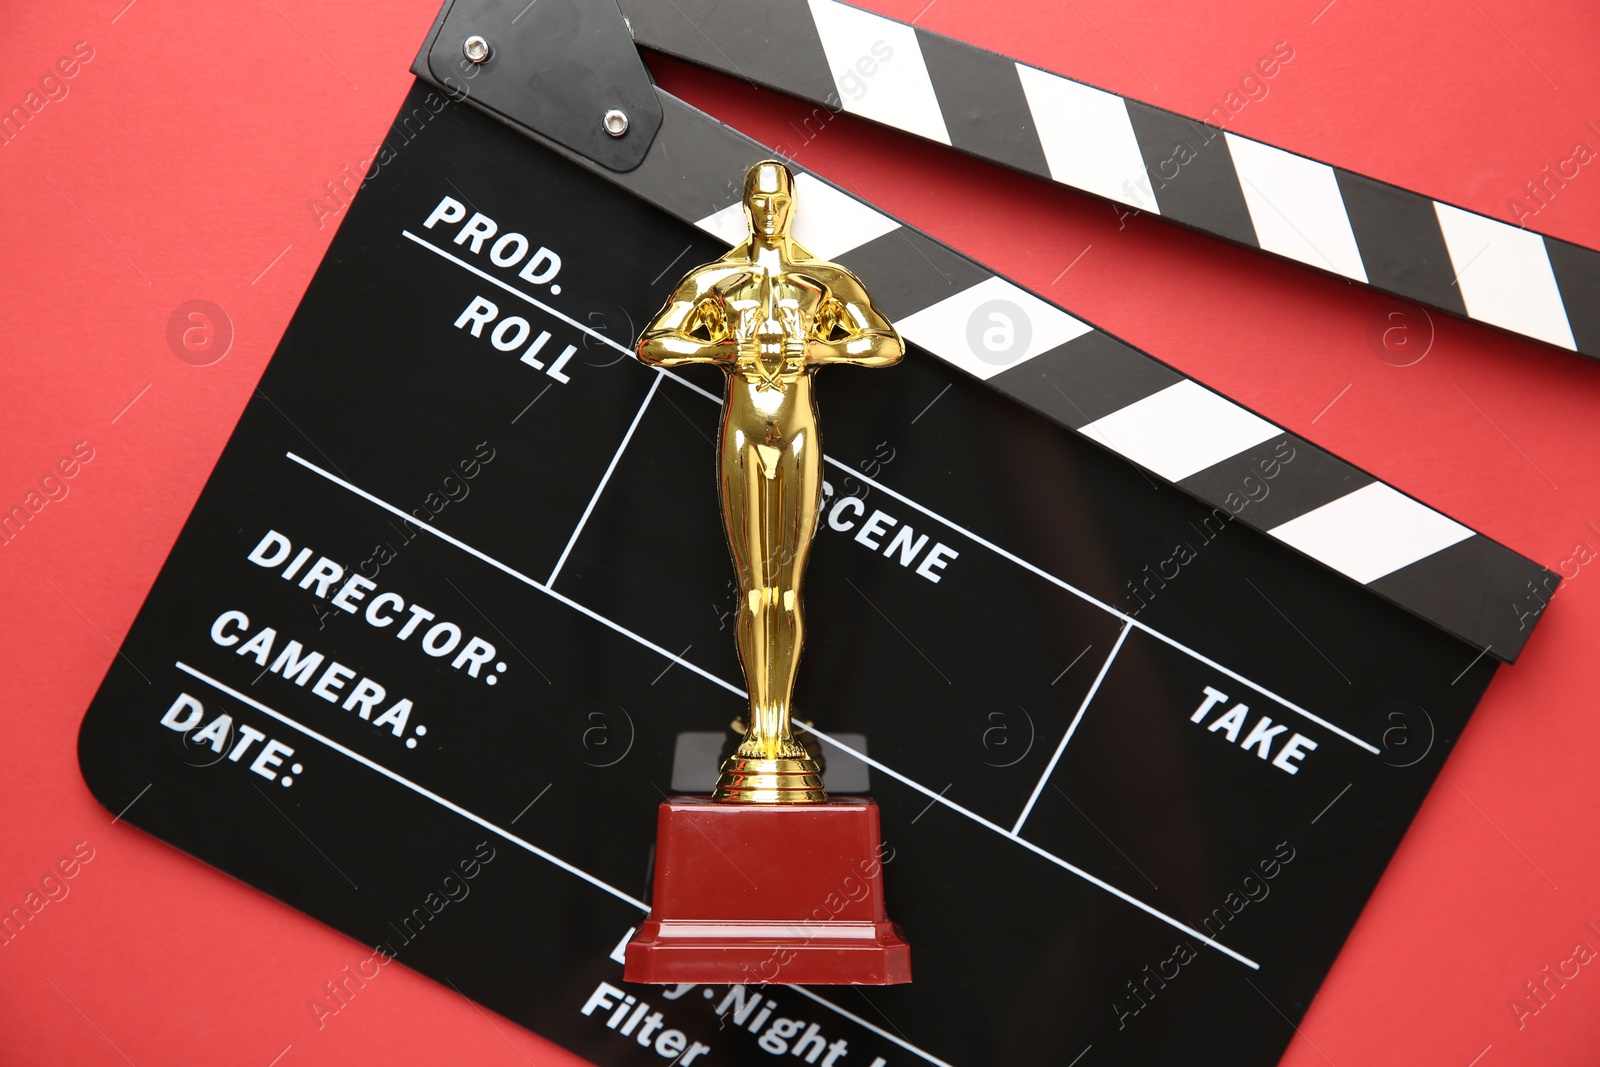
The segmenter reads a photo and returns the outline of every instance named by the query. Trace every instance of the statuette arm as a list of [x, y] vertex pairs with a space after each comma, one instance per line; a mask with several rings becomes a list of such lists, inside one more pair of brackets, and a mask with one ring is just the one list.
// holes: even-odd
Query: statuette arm
[[735, 324], [730, 322], [727, 308], [714, 292], [703, 292], [692, 274], [674, 293], [648, 330], [641, 336], [637, 349], [638, 358], [647, 365], [669, 367], [693, 363], [732, 363], [737, 355], [739, 341]]
[[862, 283], [846, 270], [835, 266], [824, 278], [830, 294], [818, 314], [816, 331], [805, 347], [808, 363], [845, 363], [868, 367], [892, 366], [902, 359], [905, 351], [904, 342], [896, 330], [873, 305]]

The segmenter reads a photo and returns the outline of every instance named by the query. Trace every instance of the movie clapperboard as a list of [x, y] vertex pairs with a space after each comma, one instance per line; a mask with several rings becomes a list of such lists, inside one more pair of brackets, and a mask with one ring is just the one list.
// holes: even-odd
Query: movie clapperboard
[[643, 987], [622, 982], [621, 946], [647, 910], [657, 805], [668, 793], [707, 791], [745, 705], [732, 632], [736, 597], [713, 478], [721, 373], [656, 372], [631, 356], [636, 333], [680, 273], [725, 251], [744, 169], [769, 151], [656, 89], [639, 158], [597, 162], [577, 145], [518, 127], [493, 79], [517, 59], [517, 38], [501, 33], [479, 83], [456, 83], [463, 35], [511, 9], [485, 0], [440, 14], [390, 139], [340, 228], [83, 722], [80, 762], [94, 796], [128, 821], [597, 1063], [914, 1065], [1277, 1061], [1497, 666], [1520, 650], [1555, 579], [1547, 571], [801, 170], [798, 239], [857, 271], [911, 347], [894, 371], [819, 374], [828, 484], [807, 582], [808, 639], [795, 700], [823, 752], [832, 793], [871, 792], [882, 811], [887, 905], [914, 948], [911, 985], [797, 988], [764, 973], [737, 987]]

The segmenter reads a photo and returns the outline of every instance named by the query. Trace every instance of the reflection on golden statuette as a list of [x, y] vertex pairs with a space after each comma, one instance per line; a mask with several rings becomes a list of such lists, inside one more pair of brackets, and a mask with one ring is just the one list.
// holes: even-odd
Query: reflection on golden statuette
[[803, 633], [800, 587], [820, 506], [822, 459], [811, 375], [821, 365], [839, 363], [873, 367], [893, 365], [905, 354], [901, 337], [874, 307], [862, 283], [844, 267], [815, 258], [790, 235], [795, 206], [793, 175], [781, 162], [758, 162], [745, 176], [743, 200], [751, 236], [718, 260], [689, 272], [638, 341], [639, 360], [659, 367], [712, 362], [726, 371], [719, 465], [722, 511], [741, 596], [736, 638], [750, 700], [746, 738], [723, 764], [714, 798], [763, 804], [825, 801], [817, 764], [792, 734], [790, 704]]

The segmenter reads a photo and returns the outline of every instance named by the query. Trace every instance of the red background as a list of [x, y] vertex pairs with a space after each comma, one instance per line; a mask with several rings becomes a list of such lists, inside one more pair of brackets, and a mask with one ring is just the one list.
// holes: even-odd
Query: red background
[[[411, 80], [406, 69], [438, 6], [435, 0], [390, 2], [55, 0], [0, 8], [0, 106], [9, 111], [81, 39], [95, 56], [0, 154], [0, 234], [5, 254], [0, 349], [0, 505], [17, 504], [78, 440], [95, 455], [0, 558], [0, 909], [10, 910], [81, 840], [96, 856], [0, 955], [0, 1061], [30, 1064], [444, 1062], [561, 1064], [572, 1057], [402, 967], [390, 967], [319, 1030], [306, 1002], [366, 949], [113, 819], [88, 796], [74, 761], [78, 722], [332, 235], [309, 204], [371, 153]], [[1410, 367], [1379, 358], [1369, 334], [1393, 310], [1427, 333], [1421, 312], [1397, 301], [1140, 217], [1121, 225], [1111, 207], [841, 118], [798, 151], [799, 159], [902, 217], [1480, 530], [1554, 568], [1600, 537], [1600, 366], [1437, 314], [1432, 349]], [[1586, 967], [1520, 1028], [1507, 1001], [1600, 928], [1600, 723], [1592, 713], [1600, 570], [1577, 562], [1522, 659], [1496, 679], [1285, 1058], [1287, 1064], [1593, 1064], [1600, 1056], [1600, 963]], [[866, 6], [1186, 114], [1207, 113], [1281, 40], [1296, 54], [1229, 128], [1510, 221], [1509, 199], [1582, 140], [1599, 150], [1600, 68], [1593, 61], [1600, 14], [1585, 0], [1425, 0], [1402, 6], [1365, 0], [1233, 0], [1163, 4], [875, 0]], [[652, 59], [662, 84], [770, 144], [798, 141], [789, 125], [810, 109], [729, 80]], [[191, 298], [220, 304], [236, 331], [230, 352], [210, 367], [180, 362], [165, 341], [168, 315]], [[1543, 232], [1600, 247], [1600, 161], [1585, 167], [1532, 221]]]

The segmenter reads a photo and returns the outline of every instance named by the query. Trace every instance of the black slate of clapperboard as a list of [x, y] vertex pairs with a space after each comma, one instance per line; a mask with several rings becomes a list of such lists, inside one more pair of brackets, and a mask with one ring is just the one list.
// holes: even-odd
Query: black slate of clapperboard
[[[675, 277], [721, 247], [487, 118], [417, 87], [402, 113], [424, 110], [354, 203], [84, 721], [79, 757], [95, 796], [134, 824], [605, 1066], [667, 1061], [582, 1008], [602, 982], [624, 987], [615, 953], [647, 894], [656, 806], [668, 786], [678, 733], [723, 730], [742, 707], [729, 616], [732, 594], [713, 478], [717, 404], [682, 381], [648, 371], [600, 338], [627, 345]], [[708, 1052], [699, 1065], [789, 1063], [758, 1043], [778, 1019], [799, 1019], [847, 1047], [835, 1064], [1275, 1062], [1494, 671], [1494, 661], [1241, 524], [1225, 525], [1191, 499], [916, 351], [896, 370], [827, 369], [818, 381], [832, 494], [897, 520], [877, 549], [826, 525], [815, 540], [798, 713], [828, 734], [864, 734], [887, 845], [887, 903], [913, 945], [916, 981], [902, 988], [764, 989], [775, 1006], [757, 1034], [717, 1019], [729, 989], [628, 989]], [[476, 679], [404, 641], [246, 559], [270, 529], [395, 593], [495, 645], [495, 661]], [[229, 610], [277, 633], [274, 655], [292, 638], [415, 702], [402, 739], [213, 641], [212, 624]], [[532, 286], [452, 241], [461, 225], [422, 224], [446, 195], [562, 257], [553, 282]], [[1291, 775], [1206, 727], [1235, 702], [1317, 742]], [[540, 371], [452, 323], [480, 295], [550, 334]], [[223, 753], [160, 722], [181, 693], [234, 723]], [[934, 583], [881, 551], [902, 525], [954, 551]], [[252, 773], [263, 740], [231, 762], [245, 725], [295, 751]], [[529, 292], [594, 335], [525, 302], [489, 278]], [[1229, 698], [1192, 724], [1207, 685]], [[548, 370], [568, 343], [577, 347], [558, 381]], [[1093, 601], [1138, 614], [1132, 627]], [[1210, 932], [1226, 953], [1172, 923]], [[690, 380], [719, 394], [717, 372]]]

